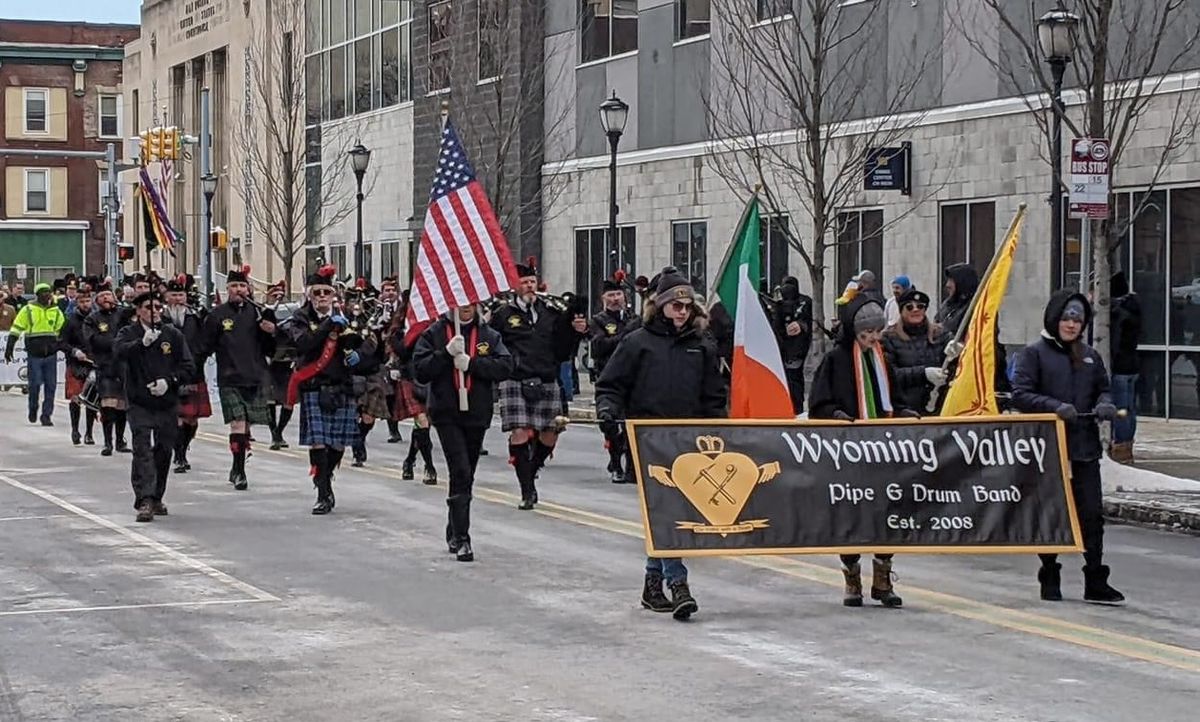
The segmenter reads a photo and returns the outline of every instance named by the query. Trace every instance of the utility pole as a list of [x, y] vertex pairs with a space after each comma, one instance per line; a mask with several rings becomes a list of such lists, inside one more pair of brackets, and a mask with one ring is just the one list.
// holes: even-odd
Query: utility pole
[[[200, 163], [200, 173], [203, 178], [211, 175], [211, 138], [210, 115], [210, 90], [206, 87], [201, 90], [200, 99], [200, 137], [199, 141]], [[202, 237], [200, 241], [202, 252], [201, 260], [202, 290], [211, 305], [214, 295], [211, 237]], [[204, 209], [201, 227], [206, 230], [212, 228], [211, 203], [205, 200], [202, 182], [196, 190], [200, 207]]]

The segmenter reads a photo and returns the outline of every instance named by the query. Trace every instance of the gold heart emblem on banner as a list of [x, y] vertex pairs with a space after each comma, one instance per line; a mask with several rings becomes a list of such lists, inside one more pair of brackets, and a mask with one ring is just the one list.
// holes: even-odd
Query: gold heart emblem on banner
[[780, 473], [781, 467], [777, 461], [760, 465], [745, 454], [725, 451], [724, 439], [714, 436], [701, 436], [696, 439], [698, 452], [683, 453], [675, 459], [669, 471], [663, 466], [649, 466], [649, 476], [663, 485], [678, 489], [707, 521], [708, 525], [679, 521], [678, 528], [691, 530], [696, 533], [718, 533], [725, 536], [731, 533], [743, 533], [768, 526], [767, 519], [738, 522], [738, 518], [757, 485], [770, 481]]

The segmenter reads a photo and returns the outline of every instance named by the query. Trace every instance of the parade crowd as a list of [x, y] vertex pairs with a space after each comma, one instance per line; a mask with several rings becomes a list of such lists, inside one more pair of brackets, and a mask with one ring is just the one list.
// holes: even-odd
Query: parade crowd
[[[23, 339], [28, 369], [28, 421], [52, 427], [58, 355], [65, 357], [72, 444], [95, 445], [95, 422], [101, 422], [101, 455], [131, 454], [131, 482], [138, 523], [169, 514], [164, 500], [169, 474], [190, 471], [188, 452], [201, 420], [213, 414], [204, 366], [214, 360], [220, 412], [228, 431], [229, 483], [237, 491], [248, 490], [254, 427], [268, 427], [273, 450], [288, 446], [283, 434], [298, 406], [299, 444], [307, 447], [317, 516], [335, 509], [334, 479], [348, 448], [355, 467], [367, 462], [367, 440], [378, 419], [387, 422], [389, 444], [401, 441], [398, 423], [411, 418], [414, 426], [400, 478], [411, 481], [420, 455], [424, 484], [437, 485], [431, 431], [436, 431], [448, 468], [446, 547], [460, 561], [475, 560], [470, 531], [472, 489], [483, 442], [497, 405], [524, 511], [538, 505], [538, 483], [567, 424], [566, 400], [574, 390], [568, 370], [586, 347], [612, 483], [634, 483], [625, 419], [725, 418], [734, 328], [719, 306], [708, 309], [690, 279], [672, 267], [632, 283], [619, 274], [602, 282], [599, 313], [589, 316], [587, 299], [547, 294], [532, 258], [517, 267], [518, 287], [485, 303], [456, 308], [429, 323], [409, 327], [406, 295], [392, 276], [375, 288], [365, 281], [342, 283], [332, 266], [322, 266], [306, 278], [302, 305], [287, 304], [284, 282], [267, 287], [265, 299], [254, 299], [249, 267], [229, 272], [221, 302], [209, 308], [187, 274], [168, 279], [136, 273], [115, 289], [110, 279], [69, 277], [36, 286], [30, 302], [21, 288], [0, 288], [0, 329], [9, 331], [4, 361], [12, 362], [16, 341]], [[762, 299], [776, 334], [795, 413], [839, 421], [934, 414], [962, 346], [958, 335], [980, 281], [971, 265], [947, 267], [942, 300], [934, 316], [931, 297], [899, 275], [885, 298], [872, 271], [860, 271], [836, 305], [837, 318], [827, 327], [813, 317], [812, 302], [791, 276]], [[1118, 277], [1114, 282], [1114, 385], [1099, 354], [1085, 342], [1093, 311], [1087, 297], [1067, 290], [1047, 302], [1042, 335], [1009, 361], [998, 339], [995, 387], [1013, 412], [1057, 414], [1066, 424], [1072, 488], [1083, 532], [1085, 600], [1103, 603], [1123, 602], [1103, 562], [1100, 422], [1113, 421], [1112, 454], [1130, 454], [1136, 416], [1129, 368], [1141, 318], [1136, 299]], [[647, 558], [641, 602], [644, 608], [686, 619], [698, 610], [682, 559]], [[869, 596], [886, 607], [900, 607], [890, 554], [874, 556]], [[864, 595], [859, 555], [843, 555], [844, 605], [862, 607]], [[1060, 562], [1045, 554], [1038, 575], [1042, 600], [1062, 600]], [[833, 341], [805, 389], [806, 362], [818, 333]]]

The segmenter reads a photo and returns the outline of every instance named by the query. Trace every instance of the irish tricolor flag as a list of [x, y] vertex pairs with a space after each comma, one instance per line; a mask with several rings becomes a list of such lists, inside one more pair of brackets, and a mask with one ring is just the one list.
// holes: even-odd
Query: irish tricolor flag
[[734, 321], [734, 343], [731, 386], [730, 418], [795, 418], [778, 345], [769, 320], [759, 299], [757, 290], [761, 266], [759, 201], [756, 194], [749, 202], [717, 280], [715, 303], [720, 303]]

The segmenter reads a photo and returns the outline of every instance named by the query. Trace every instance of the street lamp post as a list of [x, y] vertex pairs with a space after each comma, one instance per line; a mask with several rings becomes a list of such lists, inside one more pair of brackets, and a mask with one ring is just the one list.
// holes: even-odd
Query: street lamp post
[[626, 268], [622, 245], [617, 235], [617, 217], [618, 213], [617, 196], [617, 153], [620, 140], [628, 118], [629, 106], [617, 96], [614, 90], [612, 96], [601, 104], [599, 108], [601, 124], [609, 142], [611, 155], [609, 169], [610, 183], [608, 237], [617, 255], [617, 268], [625, 272]]
[[1053, 246], [1061, 256], [1063, 247], [1062, 180], [1062, 120], [1063, 116], [1062, 87], [1066, 68], [1073, 58], [1074, 48], [1074, 30], [1080, 18], [1062, 8], [1047, 13], [1039, 19], [1037, 28], [1039, 44], [1044, 58], [1051, 68], [1053, 80], [1051, 146], [1052, 174], [1050, 199]]
[[364, 197], [362, 189], [363, 179], [369, 164], [371, 151], [359, 142], [347, 152], [350, 156], [357, 187], [356, 200], [356, 235], [354, 259], [355, 278], [369, 278], [370, 270], [363, 268], [364, 255], [363, 246], [363, 228], [362, 209]]
[[218, 177], [210, 172], [203, 175], [200, 180], [202, 192], [205, 200], [204, 227], [204, 234], [201, 240], [203, 251], [203, 285], [210, 307], [214, 298], [213, 277], [212, 246], [211, 232], [212, 224], [212, 201], [218, 185]]

